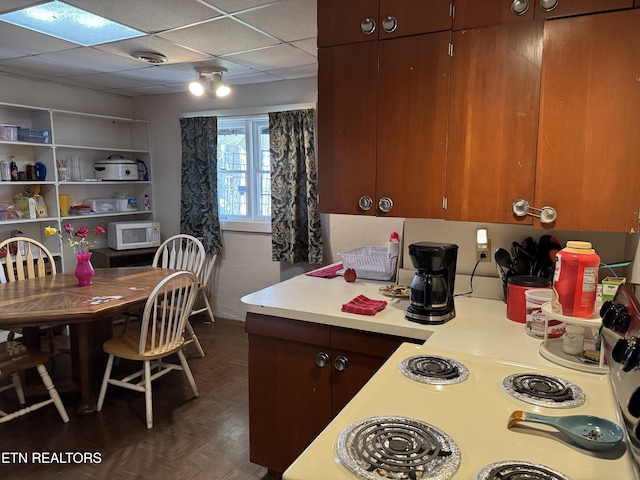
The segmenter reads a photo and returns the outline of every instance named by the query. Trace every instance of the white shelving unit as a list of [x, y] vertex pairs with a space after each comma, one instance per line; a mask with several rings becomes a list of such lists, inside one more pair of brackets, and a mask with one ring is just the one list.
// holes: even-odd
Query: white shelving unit
[[[41, 241], [55, 255], [62, 257], [63, 270], [68, 271], [75, 266], [75, 259], [67, 246], [63, 248], [58, 237], [44, 237], [44, 227], [49, 225], [60, 230], [64, 224], [70, 223], [75, 227], [86, 226], [92, 229], [99, 225], [106, 229], [108, 222], [129, 219], [153, 219], [153, 211], [144, 210], [144, 197], [148, 194], [153, 202], [151, 177], [150, 138], [150, 127], [148, 121], [5, 103], [0, 103], [0, 124], [9, 124], [27, 128], [45, 129], [50, 131], [50, 143], [37, 143], [0, 140], [0, 160], [7, 160], [14, 155], [19, 171], [26, 171], [26, 164], [39, 162], [45, 165], [47, 172], [45, 180], [11, 181], [0, 182], [0, 202], [12, 202], [15, 194], [22, 192], [28, 186], [38, 186], [47, 208], [48, 217], [0, 220], [0, 239], [8, 238], [13, 230], [19, 230], [25, 235]], [[61, 194], [72, 195], [74, 204], [82, 204], [85, 199], [112, 198], [117, 195], [137, 199], [138, 210], [86, 216], [61, 216], [59, 198]], [[127, 181], [95, 181], [94, 163], [118, 155], [128, 160], [141, 160], [145, 164], [149, 180]], [[67, 160], [72, 156], [79, 157], [83, 181], [59, 181], [55, 160]], [[98, 248], [107, 247], [106, 236], [98, 237]]]
[[[602, 318], [596, 313], [593, 317], [588, 319], [561, 315], [553, 312], [551, 308], [551, 301], [542, 305], [542, 310], [545, 314], [545, 335], [539, 349], [540, 355], [550, 361], [565, 367], [585, 372], [601, 374], [608, 373], [609, 369], [604, 365], [604, 355], [600, 354], [599, 364], [585, 363], [577, 356], [568, 354], [563, 351], [563, 338], [548, 338], [547, 334], [548, 330], [548, 322], [550, 319], [560, 321], [566, 324], [571, 324], [597, 329], [602, 325]], [[585, 345], [595, 348], [592, 340], [589, 346], [590, 341], [585, 338]]]

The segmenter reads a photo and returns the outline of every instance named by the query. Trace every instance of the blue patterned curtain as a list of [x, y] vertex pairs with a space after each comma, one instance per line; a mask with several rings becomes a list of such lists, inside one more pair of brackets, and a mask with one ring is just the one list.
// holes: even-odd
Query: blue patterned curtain
[[322, 248], [321, 224], [317, 198], [317, 174], [314, 143], [314, 109], [269, 113], [269, 126], [271, 162], [272, 240], [272, 260], [291, 263], [306, 262], [313, 264], [322, 264]]
[[182, 150], [181, 177], [181, 211], [180, 232], [201, 238], [207, 254], [219, 254], [222, 250], [221, 233], [218, 211], [217, 178], [217, 117], [212, 117], [180, 118]]

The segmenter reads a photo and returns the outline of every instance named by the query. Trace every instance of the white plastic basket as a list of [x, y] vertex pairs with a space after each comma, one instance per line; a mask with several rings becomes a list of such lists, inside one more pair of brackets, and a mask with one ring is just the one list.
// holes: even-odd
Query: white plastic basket
[[338, 253], [342, 260], [343, 265], [345, 269], [351, 268], [355, 270], [358, 278], [378, 280], [389, 280], [394, 278], [398, 255], [389, 257], [387, 251], [387, 247], [381, 247], [365, 246], [344, 252]]

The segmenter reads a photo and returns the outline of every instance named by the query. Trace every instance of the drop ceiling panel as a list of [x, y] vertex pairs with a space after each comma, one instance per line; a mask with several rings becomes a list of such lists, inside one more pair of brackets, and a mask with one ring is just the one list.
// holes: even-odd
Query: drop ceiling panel
[[76, 44], [20, 27], [4, 22], [0, 22], [0, 45], [4, 48], [10, 49], [24, 54], [33, 55], [79, 47]]
[[204, 0], [205, 2], [218, 8], [228, 13], [233, 13], [241, 11], [250, 8], [272, 3], [275, 3], [274, 0]]
[[61, 64], [61, 65], [77, 67], [89, 70], [95, 73], [102, 72], [106, 73], [115, 71], [140, 68], [145, 65], [138, 61], [132, 58], [126, 58], [108, 53], [103, 51], [97, 51], [92, 48], [79, 47], [73, 49], [45, 54], [39, 55], [34, 60], [40, 59]]
[[282, 0], [281, 2], [273, 3], [262, 9], [252, 11], [238, 15], [237, 18], [241, 19], [267, 33], [285, 41], [292, 41], [316, 37], [316, 0]]
[[286, 44], [282, 44], [271, 47], [244, 53], [225, 56], [229, 60], [251, 68], [264, 71], [271, 70], [270, 65], [278, 65], [282, 68], [304, 65], [314, 64], [316, 60], [313, 56], [301, 50]]
[[279, 41], [228, 18], [215, 20], [202, 24], [161, 34], [159, 36], [190, 48], [213, 55], [221, 55], [253, 49], [275, 44]]
[[95, 46], [93, 48], [132, 59], [131, 53], [136, 52], [148, 52], [166, 55], [168, 64], [174, 64], [188, 62], [194, 62], [210, 58], [210, 55], [185, 48], [170, 41], [156, 36], [146, 36], [133, 39], [124, 40]]
[[23, 57], [19, 58], [4, 60], [0, 61], [0, 69], [4, 71], [11, 71], [18, 74], [21, 70], [28, 70], [38, 77], [65, 77], [84, 74], [92, 74], [96, 72], [90, 68], [79, 67], [70, 65], [63, 65], [54, 61], [47, 60], [39, 57]]

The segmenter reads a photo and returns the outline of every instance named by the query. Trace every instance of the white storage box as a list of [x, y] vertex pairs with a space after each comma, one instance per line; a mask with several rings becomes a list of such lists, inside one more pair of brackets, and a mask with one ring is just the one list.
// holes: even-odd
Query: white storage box
[[118, 207], [118, 203], [116, 198], [108, 198], [104, 199], [85, 199], [82, 204], [89, 206], [98, 214], [115, 213], [119, 211]]
[[394, 278], [398, 256], [396, 255], [389, 257], [387, 247], [381, 247], [365, 246], [337, 254], [342, 258], [342, 262], [345, 269], [351, 268], [355, 270], [358, 278], [378, 280], [389, 280]]

